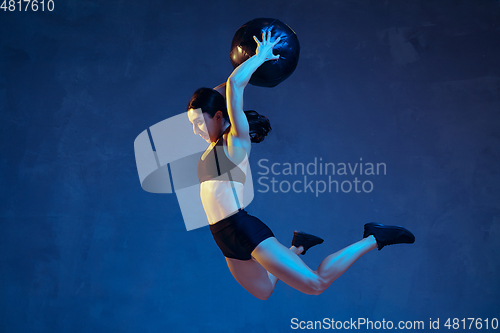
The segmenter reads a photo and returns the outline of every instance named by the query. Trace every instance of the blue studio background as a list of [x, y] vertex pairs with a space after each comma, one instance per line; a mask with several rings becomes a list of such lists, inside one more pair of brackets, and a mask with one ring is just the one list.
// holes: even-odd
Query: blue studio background
[[[500, 158], [499, 112], [500, 108], [500, 3], [496, 1], [417, 0], [293, 1], [96, 1], [56, 0], [53, 12], [0, 12], [0, 332], [292, 332], [291, 319], [308, 320], [367, 318], [371, 320], [412, 321], [421, 319], [429, 330], [429, 319], [440, 319], [441, 330], [447, 318], [499, 318]], [[387, 247], [367, 254], [320, 296], [306, 296], [280, 282], [267, 302], [254, 298], [234, 280], [207, 227], [187, 232], [174, 194], [151, 194], [141, 189], [132, 145], [137, 135], [151, 125], [183, 112], [194, 89], [221, 84], [232, 71], [228, 53], [233, 34], [242, 24], [256, 17], [276, 17], [295, 29], [301, 44], [301, 55], [295, 74], [275, 88], [247, 87], [244, 108], [257, 110], [270, 118], [273, 130], [263, 143], [253, 146], [251, 162], [256, 197], [247, 210], [267, 223], [281, 242], [289, 246], [295, 228], [325, 237], [325, 243], [309, 251], [303, 260], [315, 269], [323, 257], [361, 238], [363, 224], [369, 221], [405, 225], [416, 234], [416, 244]], [[359, 180], [373, 182], [372, 192], [306, 193], [264, 191], [261, 163], [312, 163], [315, 158], [325, 163], [386, 163], [386, 174], [357, 176]], [[276, 182], [303, 180], [303, 176], [275, 175]], [[353, 181], [353, 175], [335, 175], [333, 179]], [[328, 180], [319, 174], [308, 179]]]

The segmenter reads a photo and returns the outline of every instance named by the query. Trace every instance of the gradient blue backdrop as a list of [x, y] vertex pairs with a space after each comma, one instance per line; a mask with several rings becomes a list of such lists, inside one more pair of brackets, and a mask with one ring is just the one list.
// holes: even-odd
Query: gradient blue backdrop
[[[500, 225], [500, 132], [500, 6], [498, 1], [355, 0], [351, 1], [97, 1], [55, 0], [54, 12], [0, 12], [0, 332], [288, 332], [291, 318], [306, 320], [365, 318], [396, 321], [440, 319], [442, 328], [447, 317], [500, 317], [499, 251]], [[256, 17], [276, 17], [290, 25], [297, 32], [302, 48], [298, 68], [289, 79], [272, 89], [249, 86], [245, 96], [245, 109], [256, 109], [270, 118], [273, 130], [264, 143], [253, 146], [251, 163], [256, 181], [260, 158], [273, 163], [322, 161], [387, 163], [387, 175], [365, 177], [375, 184], [372, 193], [258, 193], [247, 211], [265, 221], [284, 244], [289, 245], [295, 228], [321, 235], [326, 243], [309, 251], [304, 260], [314, 268], [327, 255], [361, 238], [363, 223], [371, 221], [405, 225], [416, 233], [415, 245], [395, 246], [367, 254], [320, 296], [306, 296], [280, 282], [268, 302], [255, 299], [233, 279], [207, 227], [186, 232], [175, 195], [149, 194], [140, 188], [132, 144], [137, 135], [151, 125], [184, 111], [192, 92], [200, 86], [217, 86], [232, 72], [228, 51], [233, 34], [242, 24]]]

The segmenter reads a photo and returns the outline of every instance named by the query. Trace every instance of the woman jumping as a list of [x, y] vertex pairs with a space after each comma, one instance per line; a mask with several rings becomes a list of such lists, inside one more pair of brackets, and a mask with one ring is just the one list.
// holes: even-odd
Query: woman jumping
[[248, 214], [243, 208], [243, 194], [251, 142], [261, 142], [270, 130], [269, 120], [254, 111], [243, 112], [243, 92], [252, 75], [264, 62], [279, 59], [279, 55], [273, 55], [273, 48], [280, 40], [271, 41], [271, 31], [262, 34], [262, 42], [254, 37], [257, 44], [256, 54], [235, 69], [226, 81], [226, 99], [216, 90], [208, 88], [200, 88], [194, 94], [188, 106], [188, 116], [195, 133], [211, 144], [199, 160], [197, 170], [200, 183], [200, 195], [214, 239], [224, 255], [232, 275], [246, 290], [259, 299], [266, 300], [271, 295], [278, 280], [304, 293], [317, 295], [323, 292], [359, 258], [375, 248], [381, 249], [387, 245], [403, 243], [413, 243], [415, 239], [411, 232], [401, 227], [371, 223], [365, 224], [363, 239], [341, 250], [326, 257], [315, 271], [309, 268], [298, 255], [303, 254], [312, 246], [322, 243], [322, 238], [295, 231], [291, 248], [286, 248], [274, 236], [271, 230], [259, 219]]

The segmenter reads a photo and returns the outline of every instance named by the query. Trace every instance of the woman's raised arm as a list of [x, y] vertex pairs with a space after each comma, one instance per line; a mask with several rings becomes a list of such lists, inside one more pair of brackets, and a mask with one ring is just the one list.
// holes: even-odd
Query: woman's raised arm
[[243, 111], [243, 95], [244, 89], [250, 80], [253, 73], [266, 61], [279, 59], [279, 55], [273, 55], [273, 47], [280, 41], [279, 37], [274, 41], [271, 42], [271, 31], [262, 33], [262, 43], [254, 36], [257, 46], [256, 54], [237, 67], [228, 78], [226, 86], [227, 107], [231, 125], [231, 134], [236, 137], [249, 140], [249, 127], [247, 119]]

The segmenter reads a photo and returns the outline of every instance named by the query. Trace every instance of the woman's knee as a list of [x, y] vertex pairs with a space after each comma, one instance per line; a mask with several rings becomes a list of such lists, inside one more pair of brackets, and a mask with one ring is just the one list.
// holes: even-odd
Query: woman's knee
[[255, 297], [261, 300], [267, 300], [271, 295], [273, 291], [274, 290], [261, 290], [263, 291], [254, 292], [251, 294]]
[[274, 286], [270, 283], [268, 284], [262, 284], [258, 286], [254, 286], [250, 288], [244, 288], [248, 291], [255, 297], [261, 300], [266, 300], [270, 297], [274, 290]]
[[314, 276], [308, 278], [306, 283], [307, 287], [307, 289], [304, 293], [311, 295], [318, 295], [325, 291], [328, 286], [325, 280], [319, 276], [315, 274]]

